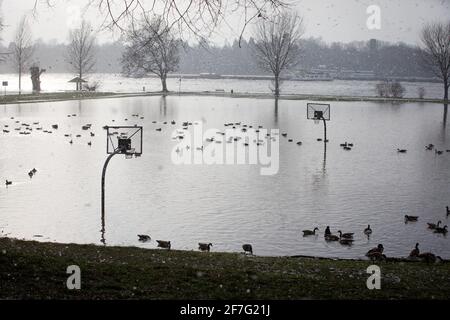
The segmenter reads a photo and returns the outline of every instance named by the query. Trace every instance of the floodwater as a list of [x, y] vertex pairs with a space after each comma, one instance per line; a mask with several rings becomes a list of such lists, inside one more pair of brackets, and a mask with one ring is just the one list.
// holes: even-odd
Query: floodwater
[[[298, 94], [344, 96], [377, 96], [375, 88], [378, 81], [357, 81], [335, 80], [333, 81], [283, 81], [281, 90], [283, 94]], [[268, 80], [209, 79], [185, 79], [169, 78], [167, 82], [170, 91], [196, 92], [222, 90], [228, 92], [232, 90], [237, 93], [271, 93], [272, 83]], [[89, 82], [98, 82], [100, 86], [99, 90], [105, 92], [128, 92], [161, 91], [161, 81], [157, 78], [128, 78], [118, 74], [91, 74], [86, 77]], [[67, 82], [75, 75], [64, 73], [44, 73], [41, 77], [41, 84], [43, 92], [67, 91], [75, 89], [75, 84]], [[402, 82], [405, 89], [404, 97], [417, 98], [419, 88], [425, 88], [425, 98], [443, 99], [443, 83]], [[18, 76], [14, 74], [1, 74], [0, 81], [9, 81], [6, 94], [16, 93], [18, 89]], [[31, 92], [31, 80], [24, 74], [22, 84], [24, 92]]]
[[[360, 259], [371, 248], [382, 242], [387, 256], [407, 256], [417, 241], [422, 251], [429, 251], [450, 259], [449, 238], [428, 230], [426, 222], [449, 224], [444, 207], [450, 204], [450, 152], [449, 129], [443, 126], [443, 106], [439, 104], [403, 104], [351, 102], [332, 102], [331, 120], [327, 125], [329, 142], [325, 154], [324, 144], [316, 139], [323, 137], [323, 125], [306, 120], [306, 101], [279, 101], [278, 108], [271, 99], [240, 99], [236, 98], [169, 96], [76, 101], [0, 106], [0, 129], [9, 128], [10, 133], [0, 133], [0, 232], [11, 237], [68, 243], [101, 243], [103, 237], [107, 245], [129, 245], [155, 249], [155, 239], [171, 240], [173, 249], [196, 250], [198, 242], [211, 242], [213, 251], [240, 252], [242, 243], [252, 243], [256, 255], [309, 255]], [[202, 122], [204, 129], [224, 130], [224, 123], [235, 122], [288, 132], [288, 138], [279, 136], [279, 170], [276, 175], [262, 176], [259, 165], [175, 165], [170, 157], [178, 142], [172, 139], [175, 130], [181, 130], [182, 121]], [[101, 128], [105, 125], [135, 125], [144, 126], [143, 156], [129, 160], [117, 155], [111, 161], [107, 170], [105, 231], [102, 236], [101, 201], [101, 170], [106, 157], [106, 131]], [[324, 241], [323, 232], [328, 224], [334, 234], [339, 230], [355, 233], [355, 243], [350, 247]], [[320, 228], [319, 236], [303, 238], [301, 230]], [[30, 124], [33, 129], [29, 135], [22, 135], [14, 128], [23, 128], [22, 123]], [[404, 214], [419, 215], [419, 222], [404, 224]], [[424, 149], [430, 143], [445, 151], [441, 156]], [[137, 234], [149, 234], [152, 242], [138, 243]], [[354, 143], [353, 151], [344, 151], [339, 145], [345, 141]], [[362, 232], [369, 223], [372, 227], [373, 233], [369, 240]], [[92, 124], [93, 137], [80, 128], [87, 123]], [[34, 167], [38, 173], [30, 180], [27, 173]], [[406, 154], [397, 154], [397, 148], [409, 149]], [[5, 178], [14, 182], [8, 188], [4, 184]], [[36, 126], [52, 132], [37, 131]], [[60, 125], [57, 130], [50, 128], [54, 124]]]

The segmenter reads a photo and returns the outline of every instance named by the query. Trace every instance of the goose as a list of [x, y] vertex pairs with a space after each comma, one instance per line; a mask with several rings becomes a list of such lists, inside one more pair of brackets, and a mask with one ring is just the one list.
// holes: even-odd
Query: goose
[[436, 227], [435, 231], [433, 232], [437, 233], [446, 234], [448, 232], [447, 228], [448, 228], [446, 224], [445, 226], [441, 228], [442, 227]]
[[369, 224], [368, 226], [365, 230], [364, 228], [364, 234], [368, 235], [372, 234], [372, 230]]
[[328, 234], [330, 235], [326, 235], [325, 238], [326, 241], [339, 241], [340, 239], [341, 238], [337, 236], [332, 234]]
[[371, 253], [367, 253], [366, 255], [370, 260], [375, 261], [375, 260], [380, 261], [385, 260], [387, 259], [386, 255], [385, 255], [380, 252], [373, 252]]
[[158, 247], [170, 250], [171, 248], [171, 243], [170, 241], [156, 240], [157, 244], [158, 242]]
[[303, 230], [302, 233], [303, 231], [303, 236], [306, 236], [315, 235], [316, 230], [319, 231], [319, 230], [316, 226], [312, 231], [310, 230]]
[[438, 224], [430, 223], [426, 223], [428, 224], [428, 228], [430, 229], [434, 229], [433, 230], [438, 228], [441, 223], [440, 219], [437, 223]]
[[174, 120], [170, 123], [173, 125], [177, 124], [176, 123]]
[[410, 252], [409, 257], [411, 258], [415, 258], [419, 256], [420, 252], [419, 247], [419, 243], [416, 243], [415, 248]]
[[88, 142], [88, 146], [92, 146], [92, 142]]
[[341, 144], [340, 143], [340, 147], [347, 147], [348, 145], [348, 143], [346, 142]]
[[93, 137], [96, 135], [92, 132], [90, 132], [90, 136]]
[[282, 133], [282, 135], [283, 137], [287, 137], [287, 133]]
[[338, 232], [340, 236], [340, 238], [347, 239], [353, 239], [353, 237], [354, 233], [343, 233], [339, 230]]
[[324, 235], [326, 237], [330, 235], [331, 235], [330, 227], [328, 225], [325, 230]]
[[3, 133], [9, 133], [11, 131], [7, 130], [3, 130]]
[[199, 245], [199, 250], [204, 251], [210, 252], [210, 248], [213, 246], [210, 242], [209, 244], [205, 243], [201, 243], [197, 244]]
[[345, 245], [352, 245], [354, 241], [353, 239], [346, 238], [342, 238], [339, 240], [340, 244]]
[[440, 155], [444, 154], [443, 153], [443, 151], [437, 150], [435, 150], [435, 154]]
[[37, 173], [36, 167], [35, 169], [34, 167], [31, 171], [33, 172], [33, 174]]
[[397, 149], [397, 152], [400, 153], [407, 153], [407, 150], [405, 149]]
[[31, 170], [28, 174], [30, 178], [30, 180], [33, 176], [34, 174]]
[[73, 140], [70, 140], [69, 143], [72, 144], [73, 144]]
[[368, 257], [373, 254], [377, 253], [382, 254], [384, 250], [384, 248], [382, 244], [377, 244], [379, 245], [375, 248], [369, 250], [366, 254], [367, 257], [368, 255]]
[[138, 235], [138, 237], [139, 241], [143, 242], [147, 242], [151, 240], [151, 237], [148, 235]]
[[324, 140], [320, 138], [317, 139], [318, 142], [322, 142]]
[[293, 139], [288, 139], [288, 142], [293, 142]]
[[422, 253], [418, 255], [419, 258], [428, 263], [434, 263], [438, 258], [441, 261], [443, 261], [441, 257], [429, 252], [425, 252], [427, 253]]
[[162, 130], [162, 128], [158, 128], [157, 130], [156, 128], [156, 131], [161, 132]]
[[447, 217], [450, 215], [450, 211], [449, 206], [446, 206], [446, 213]]
[[297, 145], [301, 146], [302, 144], [302, 142], [300, 141], [296, 143], [298, 144]]
[[429, 151], [433, 150], [433, 146], [427, 145], [429, 146], [425, 146], [425, 149]]
[[244, 251], [244, 254], [250, 253], [249, 254], [253, 255], [253, 251], [252, 246], [251, 244], [244, 244], [242, 247]]
[[413, 216], [405, 215], [405, 221], [408, 222], [413, 222], [418, 221], [419, 216], [418, 218], [418, 216]]
[[58, 129], [58, 125], [52, 125], [53, 130], [54, 129]]
[[12, 181], [10, 181], [6, 180], [5, 184], [6, 186], [11, 185], [12, 185]]

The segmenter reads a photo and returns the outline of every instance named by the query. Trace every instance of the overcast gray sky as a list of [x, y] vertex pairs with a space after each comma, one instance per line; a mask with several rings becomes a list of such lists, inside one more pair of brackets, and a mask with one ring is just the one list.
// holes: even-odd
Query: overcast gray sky
[[[402, 41], [411, 44], [419, 44], [419, 32], [422, 25], [429, 21], [450, 19], [450, 0], [319, 0], [299, 0], [293, 1], [295, 9], [304, 17], [306, 26], [306, 37], [320, 37], [327, 42], [339, 41], [344, 42], [367, 40], [371, 38], [394, 42]], [[46, 41], [55, 40], [59, 42], [67, 42], [68, 30], [76, 23], [77, 15], [77, 4], [81, 4], [87, 0], [70, 1], [66, 0], [56, 0], [56, 6], [50, 10], [41, 5], [37, 17], [31, 18], [30, 22], [33, 26], [33, 33], [35, 38], [40, 38]], [[30, 16], [35, 0], [3, 0], [2, 11], [5, 28], [2, 35], [4, 44], [9, 43], [13, 38], [15, 27], [22, 16], [26, 14]], [[212, 38], [213, 43], [222, 44], [226, 39], [231, 40], [239, 35], [239, 17], [235, 15], [228, 18], [229, 24], [221, 26]], [[370, 5], [378, 5], [381, 10], [381, 30], [369, 30], [366, 24], [369, 15], [365, 12]], [[94, 23], [94, 26], [100, 24], [101, 18], [94, 6], [85, 17]], [[98, 37], [100, 42], [110, 41], [118, 37], [108, 32], [101, 32]], [[252, 29], [250, 26], [245, 33], [245, 38], [251, 36]], [[235, 30], [231, 29], [230, 25], [234, 26]]]

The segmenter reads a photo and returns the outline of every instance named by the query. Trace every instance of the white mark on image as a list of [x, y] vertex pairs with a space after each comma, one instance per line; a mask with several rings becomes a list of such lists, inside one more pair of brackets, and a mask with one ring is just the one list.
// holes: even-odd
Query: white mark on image
[[369, 16], [366, 23], [368, 29], [371, 30], [380, 30], [381, 28], [381, 8], [377, 5], [372, 5], [367, 8], [366, 12]]
[[366, 285], [367, 283], [367, 288], [370, 290], [375, 290], [373, 289], [380, 290], [381, 288], [381, 271], [380, 267], [375, 265], [372, 265], [367, 268], [366, 273], [371, 274], [367, 280]]
[[66, 283], [69, 290], [80, 290], [81, 288], [81, 271], [80, 267], [75, 265], [72, 265], [67, 267], [67, 269], [66, 273], [71, 275], [68, 278]]

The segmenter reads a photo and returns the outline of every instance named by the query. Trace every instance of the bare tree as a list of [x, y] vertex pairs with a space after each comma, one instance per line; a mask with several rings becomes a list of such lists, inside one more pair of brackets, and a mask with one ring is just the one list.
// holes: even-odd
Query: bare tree
[[[79, 28], [75, 29], [70, 32], [70, 42], [68, 47], [67, 58], [68, 63], [71, 65], [72, 71], [78, 74], [76, 75], [82, 80], [84, 75], [92, 71], [94, 67], [96, 62], [95, 57], [94, 47], [95, 43], [95, 36], [90, 24], [84, 20], [83, 20]], [[77, 85], [77, 90], [81, 90], [81, 85]]]
[[262, 19], [257, 25], [255, 35], [254, 53], [256, 61], [261, 69], [273, 73], [274, 77], [274, 94], [278, 97], [280, 93], [280, 76], [283, 71], [298, 64], [300, 57], [300, 48], [299, 41], [303, 34], [303, 19], [295, 13], [284, 11], [272, 20]]
[[166, 81], [168, 73], [175, 71], [179, 63], [179, 48], [182, 42], [175, 38], [167, 25], [161, 16], [156, 16], [152, 19], [143, 18], [139, 23], [137, 27], [132, 26], [127, 34], [125, 51], [122, 58], [123, 72], [127, 75], [132, 75], [146, 73], [152, 73], [158, 76], [161, 80], [163, 93], [168, 91]]
[[33, 55], [34, 51], [34, 46], [30, 29], [25, 16], [24, 16], [19, 23], [16, 31], [15, 38], [12, 49], [12, 53], [11, 58], [17, 69], [18, 74], [19, 78], [19, 96], [22, 92], [22, 74], [27, 68]]
[[425, 62], [438, 77], [443, 80], [444, 88], [444, 100], [448, 101], [448, 92], [450, 84], [449, 80], [450, 74], [450, 20], [446, 23], [434, 23], [426, 25], [422, 30], [421, 38], [424, 45], [423, 54]]
[[[162, 17], [171, 30], [176, 25], [180, 31], [188, 31], [199, 37], [209, 36], [219, 24], [225, 22], [229, 25], [227, 18], [230, 14], [237, 13], [241, 16], [239, 30], [241, 39], [243, 33], [248, 25], [255, 19], [261, 17], [269, 17], [278, 12], [289, 5], [290, 0], [154, 0], [150, 1], [138, 0], [88, 0], [85, 10], [95, 6], [103, 17], [105, 27], [118, 28], [123, 31], [133, 21], [137, 21], [143, 15], [158, 15]], [[39, 6], [42, 2], [48, 6], [53, 6], [62, 0], [35, 0], [34, 7], [34, 12], [37, 12]], [[79, 5], [79, 1], [69, 0], [65, 1]]]

